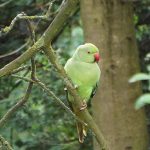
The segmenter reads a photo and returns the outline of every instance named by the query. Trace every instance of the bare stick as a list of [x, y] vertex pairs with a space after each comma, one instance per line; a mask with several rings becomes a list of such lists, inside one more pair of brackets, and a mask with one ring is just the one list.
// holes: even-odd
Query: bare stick
[[73, 113], [70, 108], [65, 105], [62, 101], [62, 100], [59, 99], [46, 85], [38, 79], [37, 80], [37, 76], [36, 78], [34, 74], [33, 76], [34, 80], [32, 80], [28, 78], [23, 77], [16, 75], [12, 75], [12, 77], [13, 77], [24, 80], [24, 81], [29, 82], [33, 82], [33, 83], [38, 85], [43, 89], [44, 89], [46, 93], [54, 99], [55, 99], [56, 102], [70, 114], [77, 120], [87, 126], [87, 124]]
[[73, 113], [70, 109], [70, 108], [67, 107], [54, 93], [48, 88], [47, 88], [45, 84], [40, 81], [41, 80], [36, 79], [36, 83], [43, 89], [44, 89], [46, 93], [50, 96], [52, 96], [59, 105], [63, 107], [61, 108], [63, 108], [77, 120], [83, 124], [87, 126], [87, 124]]
[[[28, 100], [32, 90], [33, 84], [34, 81], [33, 81], [35, 74], [35, 66], [33, 60], [31, 60], [31, 65], [32, 63], [31, 68], [31, 79], [26, 79], [25, 77], [21, 77], [21, 79], [28, 81], [29, 81], [29, 83], [24, 97], [12, 107], [8, 110], [6, 114], [1, 118], [0, 123], [0, 128], [8, 121], [15, 112], [25, 104]], [[20, 76], [14, 75], [12, 76], [17, 77], [18, 77]]]
[[35, 81], [31, 79], [24, 77], [16, 75], [14, 75], [12, 74], [11, 76], [25, 81], [27, 82], [31, 82], [34, 83]]
[[0, 135], [0, 149], [2, 150], [6, 149], [4, 150], [13, 150], [9, 143]]
[[0, 70], [0, 77], [10, 74], [11, 72], [19, 67], [24, 63], [30, 59], [31, 59], [31, 57], [35, 55], [38, 51], [43, 49], [45, 40], [46, 40], [46, 44], [49, 44], [57, 35], [63, 27], [64, 24], [68, 18], [69, 17], [77, 10], [77, 5], [79, 1], [77, 0], [72, 0], [74, 1], [67, 0], [66, 2], [61, 5], [59, 13], [57, 15], [53, 21], [43, 35], [33, 46], [26, 51], [20, 56], [13, 61], [8, 64], [1, 69]]
[[0, 55], [0, 62], [2, 58], [3, 59], [7, 57], [9, 57], [19, 52], [29, 44], [29, 41], [27, 42], [26, 43], [22, 45], [18, 48], [14, 50], [13, 51], [3, 55]]
[[9, 4], [9, 3], [13, 1], [14, 0], [9, 0], [5, 2], [1, 4], [0, 3], [0, 8], [4, 7]]
[[20, 67], [14, 70], [11, 74], [13, 74], [17, 73], [26, 69], [30, 69], [30, 66], [25, 65], [25, 66]]
[[10, 25], [5, 27], [6, 28], [1, 29], [0, 33], [0, 37], [8, 34], [14, 27], [17, 21], [22, 20], [32, 20], [41, 19], [46, 21], [50, 21], [49, 20], [47, 17], [47, 15], [41, 16], [30, 16], [24, 15], [23, 11], [22, 13], [18, 14], [12, 21]]
[[32, 87], [33, 83], [34, 82], [30, 82], [26, 91], [26, 93], [23, 99], [18, 102], [12, 107], [8, 110], [6, 114], [1, 118], [0, 123], [0, 128], [7, 122], [16, 111], [26, 103], [28, 99], [31, 92]]

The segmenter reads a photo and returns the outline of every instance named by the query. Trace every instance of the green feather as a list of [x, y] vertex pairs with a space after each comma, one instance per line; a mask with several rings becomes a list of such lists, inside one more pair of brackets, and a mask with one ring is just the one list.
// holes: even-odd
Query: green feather
[[[78, 48], [74, 54], [73, 57], [68, 60], [64, 68], [65, 68], [67, 74], [70, 78], [74, 84], [78, 86], [77, 90], [79, 95], [80, 95], [82, 99], [89, 100], [93, 91], [93, 90], [96, 86], [99, 81], [100, 77], [100, 69], [97, 63], [95, 62], [94, 61], [94, 56], [93, 58], [94, 53], [97, 53], [98, 51], [97, 46], [96, 48], [93, 44], [89, 44], [89, 42], [87, 46], [85, 43], [85, 46], [83, 45]], [[88, 53], [82, 53], [82, 57], [78, 55], [82, 50], [84, 52], [92, 50], [91, 51], [90, 57]], [[91, 62], [87, 62], [90, 60], [92, 60]]]
[[[95, 92], [95, 90], [99, 81], [100, 77], [100, 73], [101, 73], [100, 69], [98, 65], [95, 61], [94, 55], [98, 53], [99, 52], [97, 47], [94, 45], [90, 43], [85, 43], [87, 44], [81, 45], [79, 46], [72, 57], [66, 63], [64, 68], [67, 74], [72, 81], [75, 86], [77, 86], [77, 91], [79, 95], [84, 101], [89, 102], [89, 101]], [[86, 127], [84, 127], [81, 123], [77, 122], [77, 128], [80, 142], [83, 143], [85, 135], [86, 135]], [[69, 100], [69, 104], [71, 108], [74, 112], [78, 112], [79, 110], [72, 105], [73, 97], [69, 94], [67, 94], [68, 100]]]

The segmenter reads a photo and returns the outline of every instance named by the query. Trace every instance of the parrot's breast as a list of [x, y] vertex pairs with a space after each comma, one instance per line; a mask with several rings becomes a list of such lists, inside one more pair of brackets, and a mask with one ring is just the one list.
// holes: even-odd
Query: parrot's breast
[[99, 80], [100, 76], [100, 69], [97, 63], [88, 63], [77, 61], [71, 59], [66, 63], [65, 68], [67, 74], [70, 78], [74, 84], [78, 86], [78, 90], [79, 94], [82, 98], [84, 98], [88, 99], [90, 96], [92, 92], [92, 90], [96, 85]]

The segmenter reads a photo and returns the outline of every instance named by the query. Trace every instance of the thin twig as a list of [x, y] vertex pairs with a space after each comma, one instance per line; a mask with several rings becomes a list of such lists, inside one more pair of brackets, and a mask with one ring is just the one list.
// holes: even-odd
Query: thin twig
[[12, 21], [10, 25], [5, 27], [6, 28], [1, 29], [0, 33], [0, 37], [6, 35], [13, 29], [15, 25], [18, 20], [32, 20], [41, 19], [47, 21], [49, 21], [49, 18], [47, 18], [47, 15], [39, 16], [30, 16], [24, 15], [23, 11], [22, 13], [18, 14]]
[[0, 60], [6, 58], [4, 57], [8, 57], [17, 53], [27, 46], [29, 43], [29, 41], [27, 42], [26, 43], [22, 45], [18, 48], [14, 50], [13, 51], [3, 55], [0, 55]]
[[[34, 58], [31, 58], [32, 69], [33, 73], [32, 74], [32, 78], [41, 88], [45, 90], [45, 93], [46, 91], [48, 95], [53, 97], [60, 106], [61, 104], [62, 108], [63, 108], [72, 115], [75, 119], [79, 121], [85, 125], [88, 125], [85, 123], [73, 113], [70, 109], [71, 108], [69, 108], [55, 95], [51, 90], [47, 88], [45, 84], [43, 83], [38, 79], [37, 80], [36, 73], [36, 67], [35, 63]], [[30, 20], [26, 20], [30, 33], [33, 44], [35, 43], [35, 33], [32, 27]], [[52, 2], [49, 6], [48, 13], [50, 13], [51, 8], [52, 4]], [[25, 13], [24, 15], [26, 15]]]
[[70, 108], [65, 105], [62, 101], [63, 100], [61, 100], [48, 88], [45, 84], [35, 77], [35, 73], [33, 76], [34, 80], [32, 80], [28, 78], [23, 77], [16, 75], [12, 75], [12, 77], [18, 78], [23, 80], [27, 82], [34, 82], [32, 83], [39, 85], [42, 89], [46, 90], [45, 91], [48, 95], [53, 97], [58, 104], [62, 106], [62, 108], [63, 108], [77, 120], [87, 126], [87, 124], [74, 114], [70, 109]]
[[37, 15], [32, 16], [22, 15], [24, 16], [19, 16], [19, 19], [25, 19], [26, 20], [27, 19], [32, 20], [41, 19], [47, 21], [51, 20], [45, 15], [41, 16], [35, 16]]
[[8, 110], [6, 114], [1, 118], [0, 123], [0, 128], [6, 123], [17, 110], [25, 104], [28, 99], [31, 92], [32, 87], [33, 83], [34, 82], [30, 82], [26, 91], [26, 93], [23, 99], [18, 102], [12, 107]]
[[[26, 21], [30, 34], [32, 42], [32, 44], [35, 44], [35, 32], [32, 25], [30, 20], [28, 18]], [[23, 12], [22, 15], [25, 16], [27, 15]]]
[[12, 74], [11, 76], [25, 81], [28, 82], [36, 83], [35, 82], [35, 81], [29, 78], [24, 77], [17, 75]]
[[13, 1], [14, 0], [9, 0], [5, 2], [1, 4], [0, 3], [0, 8], [4, 7], [9, 4], [9, 3]]
[[1, 29], [0, 33], [0, 37], [4, 35], [6, 35], [12, 30], [16, 23], [19, 19], [19, 16], [22, 16], [22, 14], [18, 14], [12, 21], [10, 25], [5, 27], [6, 28]]
[[13, 150], [13, 149], [7, 141], [0, 135], [0, 150]]
[[52, 8], [53, 2], [50, 2], [49, 5], [48, 9], [45, 15], [48, 17], [46, 18], [49, 18], [51, 14], [51, 10]]
[[[8, 111], [2, 118], [0, 121], [0, 127], [4, 125], [5, 123], [12, 115], [14, 113], [22, 106], [26, 103], [31, 93], [34, 81], [35, 77], [35, 73], [36, 69], [34, 58], [32, 56], [31, 61], [31, 79], [25, 78], [27, 77], [23, 77], [16, 75], [12, 75], [14, 74], [10, 75], [13, 76], [13, 77], [21, 79], [25, 81], [29, 82], [26, 92], [26, 93], [22, 100], [21, 100], [17, 103], [11, 108]], [[31, 38], [33, 41], [33, 45], [35, 42], [35, 38], [34, 29], [33, 31], [30, 23], [31, 22], [27, 20], [27, 24], [31, 33]]]
[[[7, 100], [2, 100], [0, 101], [0, 105], [4, 103], [11, 102], [10, 99], [5, 99]], [[16, 99], [13, 100], [15, 101], [19, 100], [23, 98], [23, 97], [23, 96]]]
[[0, 77], [10, 74], [11, 72], [19, 67], [24, 63], [30, 59], [31, 59], [31, 57], [35, 55], [38, 51], [43, 50], [44, 46], [44, 42], [46, 42], [46, 44], [48, 44], [56, 37], [63, 27], [63, 26], [66, 21], [77, 9], [77, 5], [79, 1], [80, 0], [76, 0], [72, 1], [68, 0], [62, 5], [61, 4], [60, 10], [52, 22], [42, 36], [34, 45], [27, 50], [20, 56], [18, 57], [14, 60], [8, 64], [6, 65], [1, 69], [0, 70]]
[[21, 67], [20, 67], [11, 72], [11, 74], [13, 74], [17, 73], [26, 69], [30, 69], [31, 67], [26, 65]]
[[[35, 69], [33, 65], [31, 67], [31, 79], [26, 79], [28, 78], [17, 76], [18, 75], [13, 75], [11, 76], [16, 77], [24, 80], [28, 82], [29, 82], [25, 95], [23, 98], [7, 111], [5, 115], [1, 118], [0, 123], [0, 127], [1, 127], [10, 119], [13, 114], [27, 102], [31, 93], [33, 85], [34, 79], [33, 81], [33, 77], [35, 73]], [[32, 61], [31, 62], [32, 64]]]
[[43, 89], [45, 90], [45, 91], [48, 95], [53, 97], [58, 104], [62, 106], [62, 108], [63, 108], [77, 120], [83, 124], [87, 126], [87, 124], [72, 112], [70, 108], [65, 105], [49, 88], [48, 89], [44, 83], [43, 83], [38, 79], [36, 79], [36, 83]]

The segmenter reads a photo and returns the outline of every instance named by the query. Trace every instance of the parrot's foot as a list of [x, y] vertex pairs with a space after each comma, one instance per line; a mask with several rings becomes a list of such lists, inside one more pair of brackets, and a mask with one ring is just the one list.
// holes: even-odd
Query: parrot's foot
[[64, 91], [67, 91], [67, 88], [65, 86]]
[[87, 133], [85, 129], [83, 129], [83, 133], [86, 138], [87, 134]]
[[81, 111], [87, 108], [87, 104], [85, 100], [84, 99], [82, 106], [80, 107], [80, 111]]
[[79, 86], [78, 85], [74, 85], [74, 87], [76, 90]]

